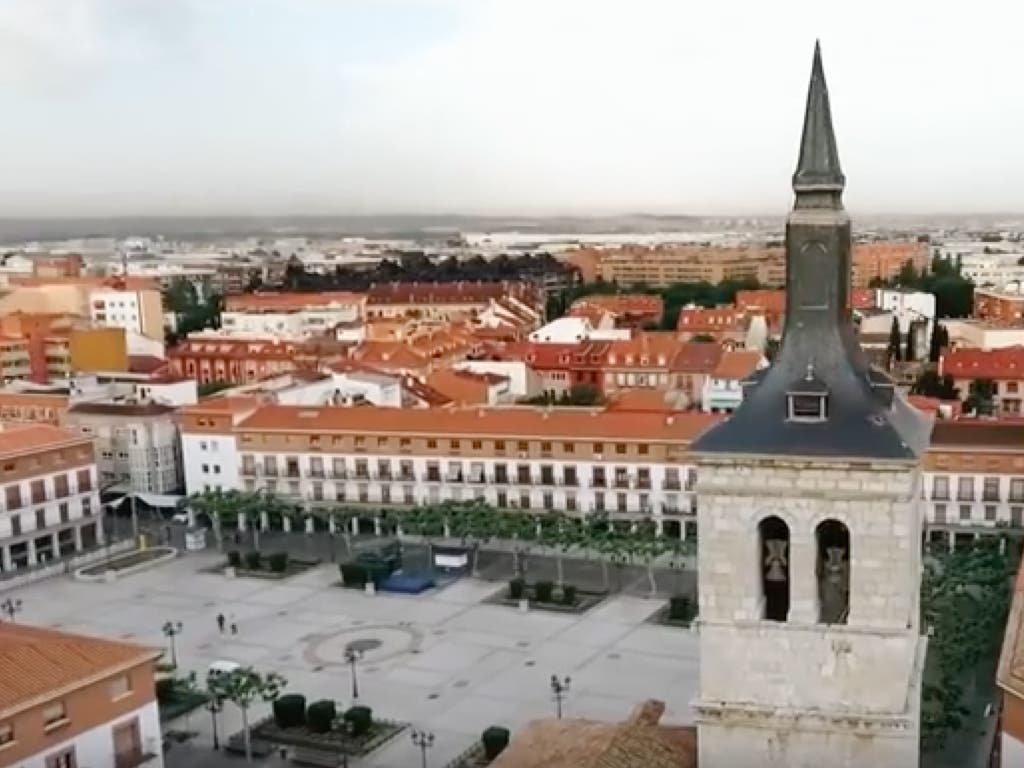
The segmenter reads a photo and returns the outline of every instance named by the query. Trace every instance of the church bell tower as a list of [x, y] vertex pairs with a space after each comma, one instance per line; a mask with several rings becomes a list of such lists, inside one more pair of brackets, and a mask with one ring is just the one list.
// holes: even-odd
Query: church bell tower
[[820, 51], [816, 45], [797, 168], [792, 180], [796, 200], [787, 222], [787, 307], [783, 340], [775, 364], [745, 383], [744, 404], [728, 419], [698, 438], [693, 448], [698, 468], [700, 643], [700, 684], [696, 707], [701, 768], [820, 768], [904, 768], [918, 765], [920, 695], [926, 644], [918, 629], [921, 558], [921, 457], [928, 441], [930, 425], [895, 392], [891, 380], [869, 365], [858, 343], [850, 307], [850, 222], [841, 202], [846, 179], [841, 171]]

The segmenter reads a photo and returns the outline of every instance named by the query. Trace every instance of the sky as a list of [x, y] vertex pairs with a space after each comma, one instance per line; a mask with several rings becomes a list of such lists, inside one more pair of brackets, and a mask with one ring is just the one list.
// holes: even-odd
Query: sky
[[820, 37], [850, 210], [866, 213], [1024, 212], [1024, 66], [1018, 38], [1024, 3], [984, 0], [860, 0], [846, 3], [794, 0], [219, 0], [0, 0], [0, 216], [224, 215], [424, 213], [509, 214], [779, 214], [788, 208], [814, 40]]

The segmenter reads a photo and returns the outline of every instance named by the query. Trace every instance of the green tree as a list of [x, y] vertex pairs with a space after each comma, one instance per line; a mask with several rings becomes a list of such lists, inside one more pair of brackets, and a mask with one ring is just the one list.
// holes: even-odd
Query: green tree
[[251, 736], [248, 715], [249, 710], [256, 701], [272, 702], [280, 696], [281, 691], [287, 683], [284, 677], [275, 672], [259, 673], [249, 666], [227, 673], [213, 673], [207, 677], [207, 688], [210, 695], [224, 701], [230, 701], [237, 706], [241, 714], [246, 762], [252, 763]]
[[938, 362], [944, 347], [948, 345], [948, 333], [945, 327], [940, 322], [935, 322], [931, 333], [928, 357], [930, 362], [934, 363]]
[[910, 323], [907, 334], [905, 351], [904, 356], [904, 361], [912, 362], [917, 359], [917, 353], [915, 343], [915, 339], [917, 324], [913, 323]]
[[995, 384], [992, 379], [980, 378], [972, 381], [969, 386], [969, 393], [964, 404], [967, 411], [973, 411], [980, 415], [992, 415], [994, 408], [994, 400], [996, 392]]
[[887, 351], [887, 357], [890, 368], [893, 363], [901, 360], [902, 347], [899, 323], [897, 318], [893, 316], [890, 332], [890, 336]]
[[952, 376], [946, 375], [940, 377], [935, 370], [925, 370], [918, 377], [910, 389], [912, 394], [936, 398], [944, 400], [954, 400], [959, 398], [959, 393], [955, 386]]

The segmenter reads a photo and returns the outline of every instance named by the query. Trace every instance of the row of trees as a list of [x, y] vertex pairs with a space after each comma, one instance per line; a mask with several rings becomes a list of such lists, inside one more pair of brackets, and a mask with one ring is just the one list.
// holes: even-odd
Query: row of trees
[[[656, 524], [649, 518], [635, 522], [611, 520], [606, 514], [577, 517], [553, 510], [537, 514], [499, 510], [479, 500], [467, 502], [450, 501], [404, 509], [380, 509], [377, 515], [383, 533], [418, 537], [431, 547], [440, 540], [456, 540], [473, 552], [473, 571], [477, 573], [479, 548], [492, 541], [511, 548], [514, 575], [521, 574], [525, 560], [532, 551], [552, 555], [556, 562], [558, 584], [562, 585], [564, 559], [568, 556], [598, 558], [601, 563], [605, 588], [609, 585], [609, 565], [643, 564], [646, 568], [652, 594], [657, 592], [655, 568], [661, 561], [681, 574], [687, 557], [694, 553], [692, 543], [658, 534]], [[272, 528], [287, 527], [294, 530], [304, 528], [306, 519], [312, 519], [321, 530], [333, 520], [334, 528], [345, 542], [346, 554], [352, 555], [351, 521], [372, 514], [371, 510], [343, 506], [309, 511], [299, 505], [269, 494], [229, 491], [206, 493], [192, 497], [190, 504], [194, 511], [207, 514], [215, 530], [237, 526], [239, 516], [255, 532], [256, 547], [263, 514]]]
[[300, 260], [293, 256], [288, 260], [281, 286], [264, 286], [258, 282], [251, 284], [248, 289], [256, 290], [264, 287], [296, 291], [350, 290], [364, 291], [374, 284], [390, 282], [446, 282], [469, 281], [494, 282], [509, 280], [539, 279], [549, 275], [570, 275], [573, 269], [548, 254], [499, 255], [491, 259], [476, 255], [463, 259], [453, 256], [437, 261], [431, 260], [421, 251], [399, 253], [393, 258], [385, 258], [371, 268], [337, 266], [333, 272], [322, 274], [307, 271]]
[[875, 279], [871, 283], [871, 287], [888, 287], [910, 289], [934, 294], [936, 299], [936, 316], [941, 318], [948, 317], [966, 317], [972, 314], [974, 283], [961, 275], [960, 264], [934, 256], [928, 268], [918, 271], [911, 260], [906, 261], [895, 278], [888, 280]]
[[191, 333], [209, 328], [215, 329], [220, 327], [223, 298], [218, 294], [211, 295], [204, 301], [200, 301], [195, 285], [187, 278], [176, 278], [163, 293], [163, 302], [165, 310], [175, 313], [177, 321], [176, 331], [167, 336], [166, 341], [170, 346]]

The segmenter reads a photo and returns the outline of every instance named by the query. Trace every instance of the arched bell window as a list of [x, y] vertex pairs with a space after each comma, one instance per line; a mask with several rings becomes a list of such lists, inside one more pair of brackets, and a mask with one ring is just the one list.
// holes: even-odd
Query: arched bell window
[[790, 602], [790, 579], [789, 575], [790, 547], [790, 536], [789, 529], [785, 522], [775, 515], [762, 520], [758, 527], [759, 535], [760, 568], [763, 599], [763, 619], [781, 622], [787, 621]]
[[850, 530], [842, 522], [829, 518], [818, 525], [815, 532], [817, 545], [816, 572], [818, 587], [819, 622], [826, 624], [846, 624], [848, 620], [851, 565]]

